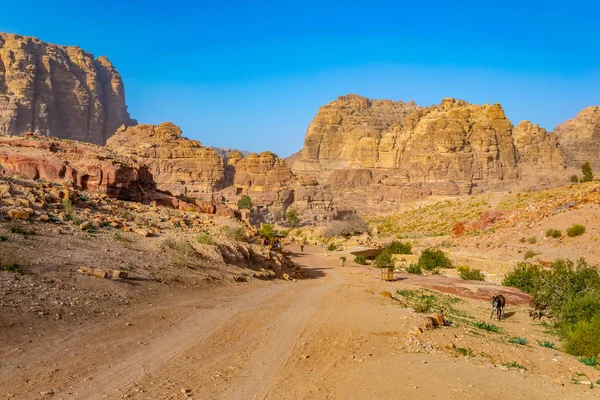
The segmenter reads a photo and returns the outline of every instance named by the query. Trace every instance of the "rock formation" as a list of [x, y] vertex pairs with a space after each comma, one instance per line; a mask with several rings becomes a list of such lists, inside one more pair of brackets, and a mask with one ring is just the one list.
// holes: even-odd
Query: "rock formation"
[[168, 192], [175, 196], [182, 195], [192, 197], [199, 197], [203, 194], [209, 194], [223, 187], [224, 183], [224, 163], [214, 149], [202, 146], [199, 141], [191, 140], [181, 137], [182, 131], [174, 124], [167, 122], [159, 125], [138, 125], [130, 127], [122, 127], [107, 142], [107, 147], [118, 154], [137, 159], [147, 164], [158, 189]]
[[124, 157], [117, 157], [109, 151], [101, 147], [80, 143], [70, 143], [63, 141], [40, 138], [13, 138], [0, 138], [0, 174], [47, 181], [59, 183], [75, 189], [95, 191], [106, 194], [110, 197], [121, 199], [142, 201], [154, 196], [154, 184], [146, 166]]
[[577, 168], [581, 168], [582, 164], [589, 161], [595, 171], [600, 171], [600, 106], [586, 107], [572, 119], [565, 122], [557, 126], [554, 132], [558, 135], [558, 139], [565, 154], [568, 165]]
[[29, 132], [34, 132], [41, 136], [51, 136], [99, 144], [103, 145], [119, 126], [135, 124], [130, 118], [125, 103], [124, 87], [120, 75], [105, 56], [95, 59], [93, 55], [77, 47], [62, 46], [45, 43], [36, 38], [10, 34], [0, 33], [0, 135], [22, 135]]

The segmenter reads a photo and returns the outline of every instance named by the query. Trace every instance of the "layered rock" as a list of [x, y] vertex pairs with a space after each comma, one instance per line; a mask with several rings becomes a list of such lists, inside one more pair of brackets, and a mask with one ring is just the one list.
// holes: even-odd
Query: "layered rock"
[[117, 157], [109, 151], [97, 146], [54, 140], [46, 140], [14, 137], [10, 138], [0, 138], [0, 173], [5, 175], [56, 182], [75, 189], [95, 191], [106, 194], [110, 197], [126, 200], [135, 200], [140, 201], [147, 200], [154, 195], [154, 184], [146, 166], [124, 157]]
[[136, 159], [147, 164], [158, 189], [168, 192], [176, 196], [202, 197], [203, 194], [209, 194], [224, 187], [224, 162], [214, 149], [202, 146], [200, 142], [182, 137], [182, 129], [171, 123], [167, 122], [159, 125], [138, 125], [130, 127], [122, 127], [107, 142], [107, 147], [119, 154]]
[[124, 86], [120, 75], [105, 56], [95, 59], [93, 55], [77, 47], [62, 46], [45, 43], [36, 38], [10, 34], [0, 33], [0, 135], [20, 135], [30, 132], [45, 136], [51, 136], [99, 144], [104, 144], [119, 126], [135, 124], [135, 121], [130, 119], [125, 102]]
[[516, 126], [513, 131], [514, 142], [517, 149], [519, 163], [525, 163], [540, 168], [550, 170], [564, 169], [566, 162], [564, 153], [558, 141], [558, 135], [547, 132], [544, 128], [534, 125], [529, 121], [523, 121]]
[[565, 154], [568, 165], [579, 169], [584, 162], [589, 161], [595, 171], [600, 170], [600, 106], [592, 106], [584, 109], [573, 118], [557, 126], [554, 131], [558, 135], [558, 140]]
[[495, 181], [511, 180], [518, 178], [517, 155], [512, 136], [512, 125], [499, 105], [474, 105], [454, 99], [446, 99], [438, 106], [420, 108], [411, 103], [371, 100], [354, 95], [344, 96], [322, 108], [308, 128], [304, 148], [294, 163], [293, 172], [300, 174], [320, 172], [320, 183], [341, 184], [353, 186], [367, 185], [372, 182], [390, 186], [397, 186], [412, 182], [426, 183], [437, 182], [442, 184], [455, 183], [454, 187], [468, 189], [470, 183], [485, 187]]

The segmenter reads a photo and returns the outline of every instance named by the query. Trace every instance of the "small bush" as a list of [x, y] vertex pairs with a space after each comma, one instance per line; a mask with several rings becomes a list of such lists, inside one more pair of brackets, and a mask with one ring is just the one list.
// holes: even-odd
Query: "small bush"
[[354, 260], [355, 263], [360, 265], [364, 265], [366, 264], [366, 260], [365, 256], [361, 255], [359, 255], [355, 257]]
[[253, 210], [253, 204], [250, 197], [246, 195], [245, 195], [241, 197], [238, 202], [238, 208], [241, 209], [247, 209], [251, 211]]
[[72, 201], [68, 198], [64, 198], [66, 199], [63, 199], [62, 204], [63, 209], [66, 215], [69, 216], [72, 214], [73, 210], [73, 205]]
[[407, 255], [412, 254], [412, 245], [408, 242], [404, 243], [396, 241], [392, 241], [387, 247], [386, 245], [386, 250], [390, 252], [392, 254], [405, 254]]
[[409, 263], [405, 268], [406, 272], [412, 274], [420, 275], [422, 274], [422, 270], [420, 266], [418, 264], [414, 263]]
[[549, 341], [542, 341], [538, 343], [540, 344], [539, 345], [546, 348], [555, 349], [555, 344]]
[[510, 339], [509, 338], [508, 342], [514, 344], [522, 345], [526, 345], [528, 341], [526, 338], [518, 337], [514, 337]]
[[527, 240], [528, 243], [533, 244], [537, 243], [537, 237], [533, 236], [532, 237], [528, 237]]
[[527, 239], [525, 237], [521, 237], [519, 240], [520, 243], [525, 243]]
[[572, 175], [570, 179], [570, 181], [574, 183], [578, 183], [579, 181], [579, 179], [577, 175]]
[[498, 333], [500, 332], [500, 328], [498, 326], [481, 321], [473, 323], [473, 326], [479, 329], [486, 330], [484, 331]]
[[300, 222], [301, 222], [297, 211], [293, 209], [289, 209], [286, 213], [286, 221], [288, 225], [296, 229], [299, 225], [300, 227]]
[[209, 232], [205, 232], [196, 236], [196, 242], [200, 244], [206, 244], [210, 245], [213, 244], [213, 239]]
[[271, 241], [275, 238], [276, 232], [273, 225], [271, 224], [262, 224], [258, 232], [262, 237], [266, 239]]
[[468, 348], [457, 347], [456, 350], [461, 354], [464, 356], [474, 357], [473, 356], [475, 355], [470, 347]]
[[559, 230], [553, 229], [551, 228], [547, 230], [546, 231], [545, 233], [546, 237], [559, 238], [562, 236], [562, 232]]
[[595, 357], [600, 356], [600, 310], [591, 321], [581, 321], [570, 326], [567, 330], [565, 338], [565, 349], [568, 353], [576, 356], [591, 357]]
[[568, 228], [566, 232], [569, 237], [573, 237], [581, 235], [585, 233], [585, 226], [580, 224], [575, 224]]
[[338, 250], [337, 249], [337, 245], [334, 243], [330, 243], [329, 245], [328, 243], [327, 250], [331, 252]]
[[10, 228], [12, 233], [19, 234], [26, 236], [35, 234], [35, 231], [25, 228], [23, 226], [16, 224], [12, 224]]
[[0, 242], [6, 242], [8, 241], [8, 237], [6, 236], [0, 236]]
[[430, 271], [434, 270], [437, 268], [452, 268], [452, 264], [450, 260], [442, 250], [429, 248], [422, 251], [418, 261], [418, 265], [423, 269]]
[[225, 231], [225, 235], [229, 238], [233, 240], [240, 241], [246, 241], [247, 239], [246, 233], [244, 229], [242, 227], [232, 226], [228, 226]]
[[524, 259], [527, 260], [536, 256], [540, 254], [530, 249], [528, 249], [524, 254]]
[[3, 265], [1, 269], [8, 272], [12, 272], [16, 273], [23, 274], [24, 272], [20, 266], [18, 264], [14, 263], [13, 264], [9, 264], [4, 266]]
[[584, 364], [590, 366], [594, 367], [598, 365], [599, 363], [597, 358], [595, 357], [589, 357], [585, 358], [580, 358], [579, 361]]
[[523, 365], [519, 364], [515, 361], [511, 362], [513, 363], [506, 363], [502, 365], [509, 368], [524, 369], [526, 368]]
[[464, 280], [472, 280], [481, 281], [485, 280], [485, 277], [481, 270], [477, 269], [472, 269], [467, 266], [458, 266], [457, 269], [459, 273], [460, 278]]
[[343, 236], [347, 237], [355, 235], [359, 235], [370, 231], [367, 223], [360, 217], [354, 214], [352, 214], [339, 221], [335, 221], [329, 224], [327, 228], [324, 233], [324, 238], [331, 238], [337, 236]]
[[593, 172], [590, 164], [587, 160], [581, 167], [583, 175], [581, 182], [591, 182], [594, 178]]
[[374, 260], [374, 264], [378, 267], [380, 268], [384, 266], [394, 265], [393, 264], [392, 255], [389, 251], [383, 250], [382, 252], [378, 254]]
[[502, 282], [503, 286], [508, 286], [515, 287], [527, 293], [532, 293], [536, 286], [537, 280], [540, 274], [541, 268], [537, 265], [526, 263], [519, 263], [515, 269], [506, 275]]
[[428, 313], [433, 311], [434, 303], [434, 299], [431, 297], [425, 296], [421, 296], [423, 297], [419, 298], [414, 302], [413, 307], [417, 313]]

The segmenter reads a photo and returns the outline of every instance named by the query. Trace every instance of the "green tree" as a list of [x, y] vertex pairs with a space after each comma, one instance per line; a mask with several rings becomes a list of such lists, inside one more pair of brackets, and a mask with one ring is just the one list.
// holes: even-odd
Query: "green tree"
[[270, 240], [274, 240], [276, 233], [276, 232], [273, 225], [271, 224], [262, 224], [262, 225], [258, 232], [259, 234], [260, 235], [266, 239]]
[[580, 182], [590, 182], [592, 181], [594, 177], [592, 169], [590, 164], [587, 160], [582, 166], [583, 177]]
[[287, 222], [287, 224], [293, 228], [296, 228], [300, 226], [300, 219], [297, 211], [293, 209], [289, 209], [286, 214]]
[[245, 195], [241, 197], [238, 202], [238, 208], [241, 209], [247, 209], [251, 211], [253, 210], [253, 204], [250, 197], [247, 195]]

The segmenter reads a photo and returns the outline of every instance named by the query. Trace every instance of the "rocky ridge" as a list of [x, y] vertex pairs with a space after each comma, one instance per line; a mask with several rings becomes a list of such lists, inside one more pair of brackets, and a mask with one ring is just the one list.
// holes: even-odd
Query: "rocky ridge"
[[130, 117], [126, 107], [124, 87], [120, 74], [106, 57], [96, 57], [78, 47], [56, 45], [43, 42], [36, 38], [4, 33], [0, 33], [0, 135], [21, 135], [30, 132], [43, 136], [51, 136], [93, 143], [103, 145], [119, 126], [136, 124]]

